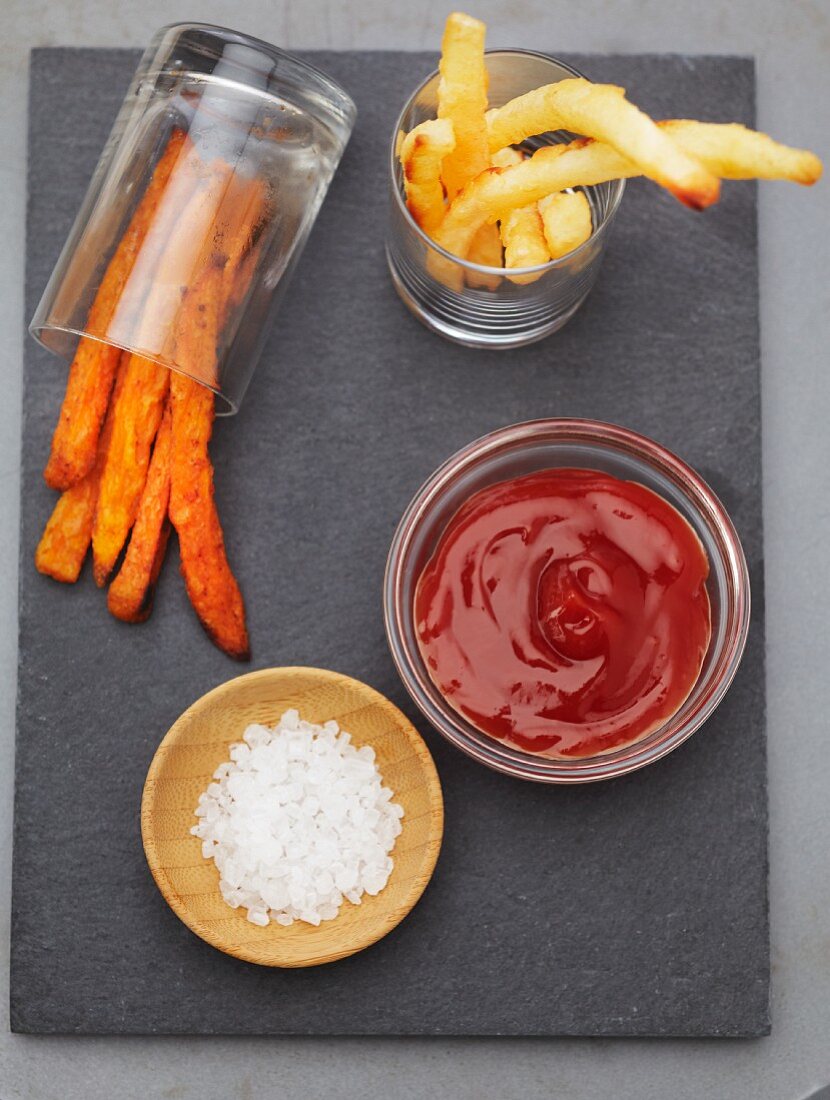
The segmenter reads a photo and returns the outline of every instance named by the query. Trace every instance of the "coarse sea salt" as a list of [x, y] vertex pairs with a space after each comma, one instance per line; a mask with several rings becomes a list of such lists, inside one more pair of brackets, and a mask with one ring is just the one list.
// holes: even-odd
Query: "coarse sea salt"
[[248, 921], [264, 927], [272, 920], [286, 927], [299, 920], [316, 926], [337, 916], [344, 899], [359, 905], [364, 894], [376, 895], [386, 886], [393, 867], [391, 853], [402, 830], [403, 807], [393, 802], [393, 792], [383, 784], [372, 747], [354, 748], [350, 736], [332, 720], [321, 726], [302, 721], [297, 711], [288, 709], [273, 729], [258, 724], [247, 727], [242, 742], [230, 746], [230, 760], [219, 765], [207, 790], [200, 796], [195, 814], [199, 821], [190, 832], [201, 840], [203, 857], [214, 860], [219, 871], [221, 896], [232, 908], [246, 908]]

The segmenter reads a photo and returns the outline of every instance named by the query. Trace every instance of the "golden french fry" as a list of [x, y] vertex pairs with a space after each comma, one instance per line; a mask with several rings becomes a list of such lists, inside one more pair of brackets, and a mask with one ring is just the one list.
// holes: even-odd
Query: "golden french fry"
[[[473, 239], [467, 259], [485, 266], [501, 267], [506, 266], [504, 262], [503, 239], [496, 225], [484, 225]], [[492, 164], [502, 167], [521, 162], [524, 158], [521, 153], [510, 147], [497, 152], [491, 159]], [[501, 280], [496, 276], [480, 274], [469, 272], [466, 280], [470, 286], [495, 289]]]
[[539, 201], [538, 208], [542, 220], [544, 236], [552, 259], [558, 259], [577, 248], [590, 238], [593, 228], [590, 205], [584, 192], [557, 192]]
[[484, 225], [477, 233], [472, 242], [467, 258], [472, 262], [486, 266], [501, 267], [503, 259], [502, 246], [497, 227], [493, 225]]
[[511, 146], [508, 146], [496, 151], [491, 157], [491, 164], [496, 167], [503, 168], [521, 163], [526, 158], [520, 151]]
[[[492, 167], [479, 174], [451, 204], [441, 224], [434, 234], [435, 242], [451, 254], [463, 256], [467, 254], [471, 241], [482, 225], [507, 217], [511, 210], [535, 203], [552, 192], [565, 189], [574, 182], [573, 177], [582, 168], [583, 175], [592, 177], [591, 182], [603, 182], [629, 170], [631, 174], [637, 172], [633, 166], [608, 146], [601, 146], [602, 156], [595, 154], [596, 143], [583, 141], [584, 149], [575, 150], [572, 145], [548, 145], [520, 164], [505, 168]], [[593, 152], [589, 158], [586, 154], [588, 148]], [[558, 166], [565, 161], [564, 170]]]
[[427, 233], [432, 233], [445, 215], [444, 191], [441, 178], [442, 161], [456, 148], [452, 121], [440, 118], [423, 122], [406, 135], [400, 143], [399, 154], [403, 170], [404, 184], [408, 208], [418, 225]]
[[527, 137], [559, 129], [565, 129], [605, 142], [639, 167], [640, 172], [666, 188], [682, 202], [696, 209], [702, 209], [718, 200], [719, 180], [691, 153], [677, 144], [669, 133], [661, 131], [650, 117], [626, 99], [624, 89], [610, 84], [594, 84], [582, 78], [572, 78], [535, 89], [486, 114], [490, 151], [523, 142]]
[[[555, 192], [575, 187], [585, 187], [642, 174], [638, 167], [607, 144], [589, 139], [580, 139], [567, 145], [546, 146], [522, 163], [505, 169], [492, 168], [478, 176], [451, 205], [435, 235], [436, 243], [455, 255], [464, 255], [480, 226], [503, 217], [512, 209], [541, 199]], [[765, 135], [741, 129], [740, 140], [726, 145], [733, 133], [732, 124], [708, 124], [686, 121], [679, 127], [673, 120], [657, 124], [662, 128], [674, 127], [673, 140], [683, 148], [692, 148], [712, 172], [722, 171], [727, 178], [777, 178], [809, 183], [817, 179], [821, 168], [820, 162], [811, 154], [781, 146]], [[707, 153], [704, 146], [715, 150]]]
[[457, 11], [448, 17], [442, 41], [441, 74], [438, 90], [438, 118], [451, 120], [455, 136], [455, 148], [444, 160], [442, 172], [447, 194], [451, 200], [471, 180], [489, 165], [489, 152], [485, 114], [487, 106], [487, 75], [484, 60], [485, 23]]
[[[505, 255], [505, 268], [533, 266], [545, 263], [551, 258], [544, 238], [540, 215], [535, 203], [509, 212], [500, 223], [500, 233]], [[526, 156], [510, 145], [496, 151], [491, 158], [492, 166], [503, 168], [522, 163]], [[521, 276], [507, 276], [515, 283], [524, 285], [537, 281], [539, 274], [530, 274]]]
[[[501, 268], [504, 262], [502, 244], [498, 227], [494, 225], [484, 225], [478, 231], [472, 241], [467, 257], [469, 261], [485, 266]], [[468, 271], [466, 277], [469, 286], [490, 289], [494, 289], [499, 285], [500, 277], [495, 275]]]
[[697, 157], [714, 173], [723, 179], [745, 179], [749, 178], [786, 180], [808, 186], [814, 184], [822, 175], [822, 161], [810, 151], [788, 147], [775, 141], [766, 134], [749, 129], [738, 123], [720, 124], [704, 123], [692, 120], [667, 120], [657, 124], [683, 148]]
[[[501, 238], [504, 245], [506, 268], [519, 268], [536, 266], [547, 263], [551, 258], [544, 234], [541, 215], [537, 204], [534, 203], [509, 212], [501, 221]], [[522, 275], [508, 275], [509, 280], [520, 285], [526, 285], [539, 279], [539, 273], [529, 273]]]

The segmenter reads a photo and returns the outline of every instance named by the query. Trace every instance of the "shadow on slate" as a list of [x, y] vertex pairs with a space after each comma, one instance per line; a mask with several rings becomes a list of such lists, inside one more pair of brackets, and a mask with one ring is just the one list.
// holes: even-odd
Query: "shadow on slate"
[[[139, 831], [141, 786], [157, 743], [180, 712], [206, 690], [242, 671], [209, 645], [191, 611], [171, 552], [150, 623], [134, 628], [113, 621], [87, 570], [76, 588], [61, 587], [35, 573], [31, 555], [53, 499], [40, 477], [64, 384], [65, 366], [27, 339], [24, 401], [19, 680], [12, 940], [12, 1028], [24, 1032], [114, 1033], [759, 1036], [769, 1029], [756, 187], [726, 184], [721, 204], [703, 216], [691, 214], [650, 183], [629, 183], [599, 283], [588, 303], [563, 332], [534, 347], [503, 354], [463, 350], [432, 336], [409, 316], [392, 291], [384, 260], [387, 145], [398, 105], [435, 62], [433, 54], [317, 53], [310, 59], [344, 83], [359, 104], [357, 128], [293, 281], [242, 412], [217, 426], [214, 446], [219, 501], [232, 561], [247, 596], [255, 668], [291, 663], [330, 667], [366, 681], [398, 703], [422, 730], [437, 761], [446, 797], [446, 837], [434, 880], [412, 915], [390, 936], [359, 956], [308, 972], [265, 970], [225, 957], [193, 936], [164, 904], [145, 865]], [[652, 435], [696, 466], [724, 499], [742, 535], [754, 578], [755, 610], [748, 652], [729, 698], [705, 729], [665, 761], [627, 778], [579, 789], [545, 788], [490, 773], [447, 745], [419, 717], [403, 692], [385, 647], [380, 590], [386, 551], [404, 505], [434, 467], [463, 443], [510, 421], [554, 415], [606, 418]], [[30, 317], [70, 225], [138, 57], [135, 52], [47, 49], [32, 54], [26, 312]], [[633, 99], [657, 115], [754, 121], [754, 69], [749, 60], [705, 57], [569, 57], [586, 74], [626, 85]]]

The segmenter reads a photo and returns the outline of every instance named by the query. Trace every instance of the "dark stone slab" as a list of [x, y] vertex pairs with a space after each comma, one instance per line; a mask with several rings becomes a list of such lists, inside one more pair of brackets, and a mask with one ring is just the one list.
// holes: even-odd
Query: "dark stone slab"
[[[435, 59], [419, 53], [322, 54], [312, 58], [350, 89], [360, 109], [358, 126], [293, 282], [242, 412], [216, 429], [219, 503], [234, 564], [248, 598], [255, 667], [307, 663], [351, 673], [386, 693], [418, 723], [434, 753], [446, 794], [446, 840], [434, 880], [417, 909], [391, 936], [361, 955], [312, 971], [268, 971], [227, 958], [196, 939], [166, 907], [146, 868], [139, 835], [139, 805], [144, 776], [158, 741], [179, 713], [201, 693], [240, 671], [206, 641], [187, 603], [173, 554], [165, 569], [152, 621], [140, 628], [114, 622], [87, 572], [75, 588], [61, 587], [35, 573], [31, 555], [53, 499], [40, 477], [63, 387], [65, 366], [27, 340], [24, 408], [19, 688], [12, 950], [12, 1027], [22, 1032], [274, 1034], [278, 1033], [755, 1036], [768, 1032], [768, 948], [756, 193], [753, 184], [727, 185], [720, 206], [696, 216], [644, 181], [630, 183], [599, 282], [587, 305], [562, 333], [532, 348], [497, 355], [456, 348], [423, 330], [398, 303], [385, 270], [386, 148], [397, 107]], [[730, 695], [708, 726], [669, 758], [628, 778], [578, 789], [549, 789], [492, 774], [448, 746], [420, 720], [401, 688], [386, 649], [380, 610], [381, 577], [392, 531], [411, 494], [440, 461], [471, 438], [510, 421], [549, 415], [589, 416], [617, 421], [658, 438], [699, 469], [725, 501], [744, 540], [754, 582], [755, 612], [748, 652]], [[27, 311], [29, 317], [58, 255], [137, 58], [133, 52], [48, 49], [32, 55]], [[590, 76], [617, 81], [656, 115], [753, 120], [754, 70], [748, 59], [637, 56], [573, 58]]]

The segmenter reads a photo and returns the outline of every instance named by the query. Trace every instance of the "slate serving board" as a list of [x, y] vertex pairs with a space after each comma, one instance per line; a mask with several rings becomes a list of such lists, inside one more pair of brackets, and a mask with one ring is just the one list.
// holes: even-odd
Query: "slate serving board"
[[[76, 589], [59, 586], [35, 573], [31, 555], [53, 499], [40, 477], [62, 392], [66, 367], [27, 339], [23, 431], [19, 682], [12, 936], [12, 1028], [24, 1032], [116, 1033], [755, 1036], [768, 1032], [768, 950], [756, 192], [753, 184], [727, 185], [720, 206], [698, 217], [641, 180], [629, 185], [598, 285], [578, 317], [549, 341], [508, 354], [455, 348], [420, 327], [394, 296], [383, 259], [387, 144], [399, 103], [435, 62], [433, 54], [317, 53], [309, 57], [344, 83], [358, 103], [360, 118], [240, 415], [218, 425], [214, 446], [220, 506], [232, 558], [247, 597], [255, 667], [311, 663], [359, 677], [388, 695], [416, 721], [435, 756], [446, 796], [446, 837], [435, 878], [414, 913], [388, 938], [359, 956], [309, 971], [265, 971], [224, 956], [195, 938], [166, 907], [146, 868], [139, 835], [139, 805], [145, 772], [159, 740], [180, 712], [205, 691], [241, 671], [207, 643], [188, 606], [173, 552], [164, 571], [152, 620], [139, 628], [115, 623], [87, 571]], [[387, 547], [406, 502], [436, 465], [468, 440], [508, 422], [553, 414], [613, 420], [654, 436], [698, 468], [725, 501], [743, 538], [754, 584], [753, 626], [743, 666], [725, 703], [703, 731], [661, 763], [624, 779], [577, 789], [544, 788], [491, 773], [441, 741], [409, 704], [387, 653], [381, 618], [381, 581]], [[49, 49], [32, 53], [27, 291], [29, 318], [62, 245], [138, 56], [134, 52]], [[591, 77], [619, 82], [654, 115], [754, 121], [754, 68], [748, 59], [700, 57], [568, 57]]]

